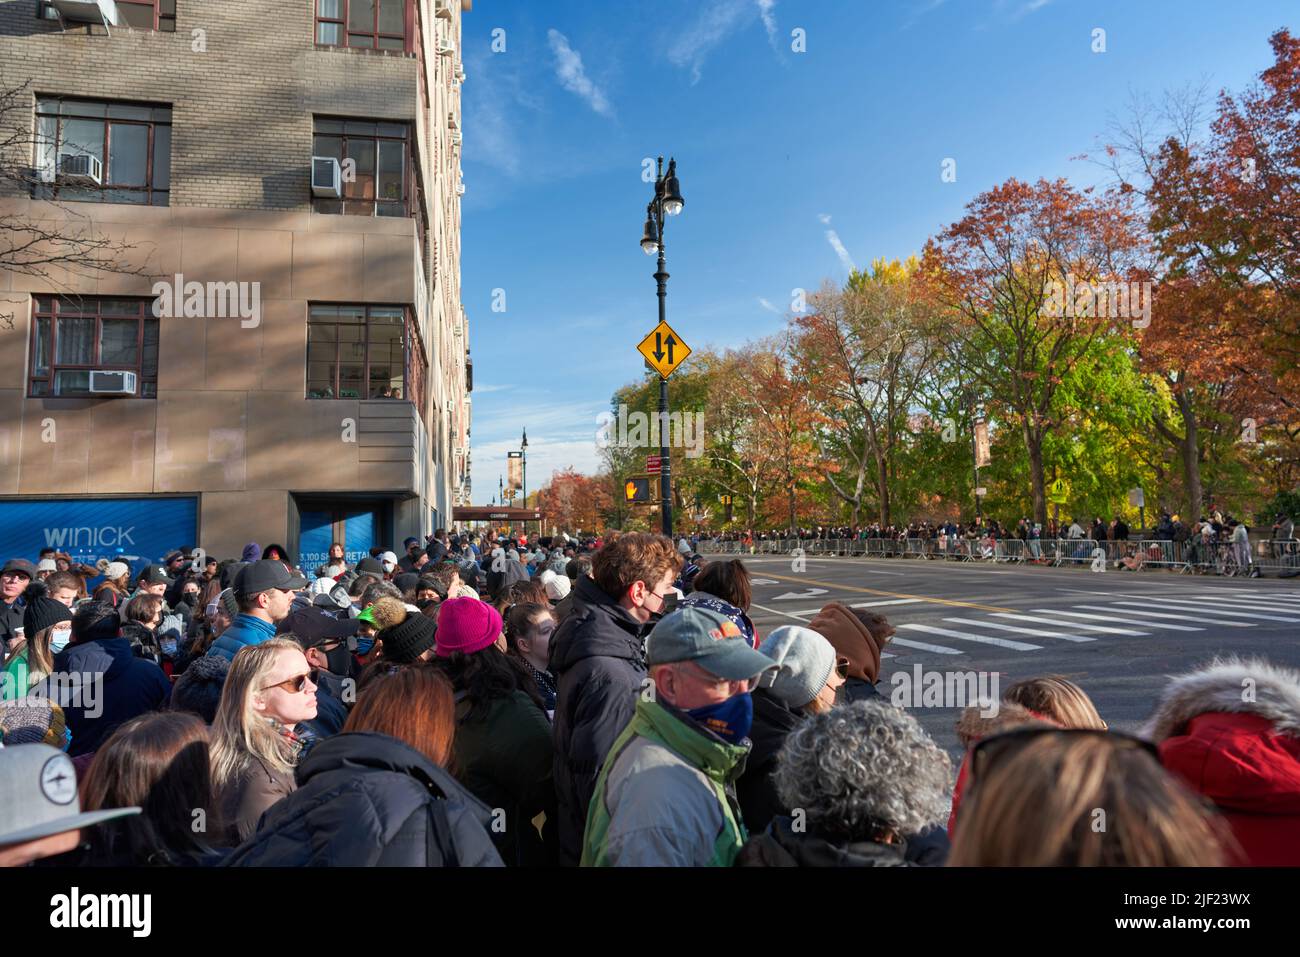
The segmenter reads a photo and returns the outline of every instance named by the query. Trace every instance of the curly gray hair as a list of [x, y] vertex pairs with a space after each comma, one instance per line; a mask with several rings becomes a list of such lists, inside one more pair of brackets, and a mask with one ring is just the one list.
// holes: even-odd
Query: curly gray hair
[[886, 828], [901, 836], [915, 834], [945, 819], [950, 809], [951, 761], [913, 717], [883, 701], [863, 701], [839, 707], [808, 719], [788, 736], [778, 756], [773, 779], [780, 799], [787, 808], [802, 810], [819, 831], [855, 840], [869, 840], [877, 829]]

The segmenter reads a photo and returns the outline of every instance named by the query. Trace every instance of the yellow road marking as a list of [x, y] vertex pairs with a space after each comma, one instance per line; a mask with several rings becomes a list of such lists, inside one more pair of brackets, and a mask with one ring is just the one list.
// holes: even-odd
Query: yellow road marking
[[802, 577], [783, 576], [763, 569], [756, 577], [765, 577], [807, 585], [824, 587], [831, 589], [845, 590], [887, 597], [916, 599], [921, 601], [959, 607], [964, 607], [993, 612], [1013, 612], [1017, 609], [913, 594], [880, 590], [857, 586], [813, 580]]

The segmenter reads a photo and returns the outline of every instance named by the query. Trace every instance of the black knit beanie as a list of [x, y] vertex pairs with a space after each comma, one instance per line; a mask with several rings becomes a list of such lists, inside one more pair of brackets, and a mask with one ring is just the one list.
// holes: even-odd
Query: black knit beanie
[[401, 622], [379, 632], [376, 637], [383, 645], [383, 659], [401, 664], [408, 664], [416, 662], [423, 652], [434, 647], [436, 642], [436, 623], [421, 613], [408, 613], [407, 617]]
[[203, 655], [194, 659], [186, 669], [176, 680], [172, 690], [169, 707], [172, 711], [189, 711], [200, 715], [206, 723], [210, 724], [214, 721], [231, 661], [220, 655]]
[[73, 616], [72, 610], [65, 605], [48, 597], [48, 587], [43, 580], [32, 580], [23, 593], [26, 606], [23, 613], [24, 636], [30, 641], [37, 633], [50, 626], [65, 621], [70, 621]]

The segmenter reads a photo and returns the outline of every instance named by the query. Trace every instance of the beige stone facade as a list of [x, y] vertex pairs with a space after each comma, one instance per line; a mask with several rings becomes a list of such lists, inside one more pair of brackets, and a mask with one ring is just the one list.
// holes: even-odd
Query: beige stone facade
[[[47, 281], [0, 267], [0, 501], [192, 495], [198, 499], [198, 539], [212, 554], [236, 556], [245, 541], [281, 542], [297, 553], [302, 515], [348, 506], [373, 510], [375, 544], [395, 544], [449, 522], [454, 504], [468, 499], [468, 321], [460, 300], [460, 25], [470, 0], [409, 0], [406, 10], [409, 52], [333, 48], [316, 44], [315, 0], [176, 1], [176, 32], [67, 29], [36, 18], [34, 0], [0, 0], [0, 82], [10, 88], [29, 82], [32, 95], [171, 106], [171, 201], [165, 207], [93, 202], [46, 202], [18, 192], [0, 196], [0, 216], [11, 215], [111, 237], [130, 247], [124, 256], [146, 275], [54, 273]], [[32, 394], [33, 315], [39, 295], [147, 297], [179, 273], [186, 283], [259, 283], [261, 309], [257, 325], [215, 316], [159, 318], [156, 397], [57, 397]], [[421, 394], [392, 399], [308, 397], [308, 313], [313, 305], [336, 303], [407, 308], [426, 367]], [[420, 202], [409, 202], [413, 216], [340, 215], [314, 209], [309, 171], [317, 120], [322, 117], [407, 124]]]

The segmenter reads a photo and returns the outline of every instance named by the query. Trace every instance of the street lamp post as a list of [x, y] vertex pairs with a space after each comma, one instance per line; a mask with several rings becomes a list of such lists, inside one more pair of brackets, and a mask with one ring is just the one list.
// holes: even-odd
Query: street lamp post
[[[666, 314], [666, 285], [669, 275], [666, 271], [664, 240], [665, 217], [678, 215], [684, 206], [676, 173], [675, 159], [670, 159], [666, 176], [663, 167], [663, 157], [658, 156], [654, 198], [649, 202], [641, 247], [647, 255], [658, 254], [656, 274], [659, 322], [664, 322]], [[667, 379], [661, 376], [659, 406], [662, 532], [671, 538], [673, 531], [671, 492], [671, 466], [668, 430], [668, 402]]]

